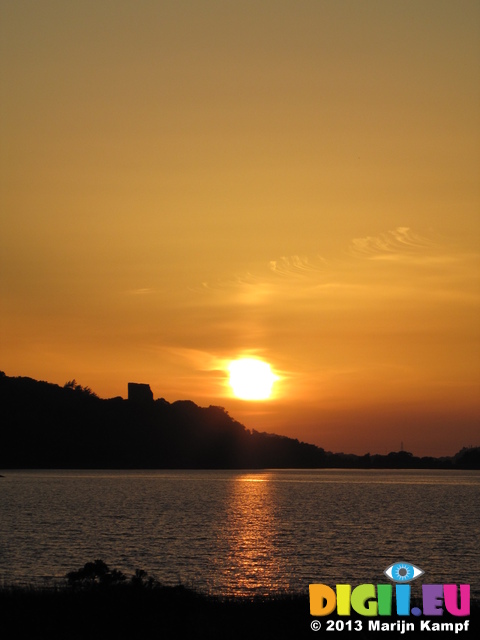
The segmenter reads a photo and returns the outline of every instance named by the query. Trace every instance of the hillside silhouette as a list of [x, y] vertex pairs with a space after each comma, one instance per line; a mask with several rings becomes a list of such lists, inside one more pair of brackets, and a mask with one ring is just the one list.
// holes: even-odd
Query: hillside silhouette
[[0, 371], [0, 468], [115, 468], [122, 469], [145, 468], [189, 468], [194, 469], [265, 468], [432, 468], [480, 469], [480, 447], [464, 449], [454, 456], [443, 458], [418, 458], [407, 452], [393, 452], [387, 455], [358, 455], [327, 452], [322, 448], [287, 437], [250, 430], [232, 418], [224, 408], [218, 406], [200, 407], [190, 401], [168, 402], [162, 398], [154, 401], [147, 385], [131, 385], [138, 397], [101, 399], [88, 387], [84, 387], [72, 380], [62, 386], [25, 377], [9, 377]]

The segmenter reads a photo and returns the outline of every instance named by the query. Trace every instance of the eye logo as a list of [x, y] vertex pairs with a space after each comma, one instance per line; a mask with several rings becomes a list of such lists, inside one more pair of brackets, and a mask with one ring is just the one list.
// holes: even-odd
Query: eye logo
[[385, 569], [384, 574], [391, 580], [398, 583], [405, 583], [413, 580], [424, 574], [424, 571], [414, 565], [404, 562], [396, 562]]

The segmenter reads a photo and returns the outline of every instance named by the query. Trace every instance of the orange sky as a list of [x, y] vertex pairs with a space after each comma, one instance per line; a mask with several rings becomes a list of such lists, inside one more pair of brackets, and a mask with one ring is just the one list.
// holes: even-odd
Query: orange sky
[[[8, 375], [25, 375], [62, 384], [73, 378], [105, 397], [126, 395], [127, 381], [149, 382], [156, 397], [221, 405], [248, 427], [297, 437], [334, 451], [383, 453], [403, 447], [417, 454], [449, 455], [466, 445], [479, 444], [480, 320], [480, 4], [474, 0], [328, 1], [296, 0], [60, 1], [27, 1], [0, 5], [0, 147], [1, 151], [0, 218], [0, 368]], [[265, 359], [280, 378], [270, 401], [248, 402], [233, 398], [227, 382], [227, 362], [244, 354]]]

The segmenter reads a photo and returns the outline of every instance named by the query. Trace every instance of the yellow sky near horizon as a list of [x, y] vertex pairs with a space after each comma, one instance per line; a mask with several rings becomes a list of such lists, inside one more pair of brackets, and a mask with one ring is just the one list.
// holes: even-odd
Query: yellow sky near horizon
[[[262, 1], [75, 1], [3, 2], [0, 8], [0, 352], [0, 368], [8, 375], [26, 375], [62, 384], [73, 378], [105, 397], [126, 394], [127, 381], [149, 382], [155, 395], [171, 401], [188, 398], [201, 405], [220, 404], [247, 427], [296, 437], [335, 451], [383, 453], [403, 446], [417, 454], [448, 455], [466, 445], [479, 444], [480, 320], [480, 4], [468, 0]], [[227, 380], [228, 361], [246, 355], [265, 359], [280, 378], [270, 401], [247, 402], [233, 398]]]

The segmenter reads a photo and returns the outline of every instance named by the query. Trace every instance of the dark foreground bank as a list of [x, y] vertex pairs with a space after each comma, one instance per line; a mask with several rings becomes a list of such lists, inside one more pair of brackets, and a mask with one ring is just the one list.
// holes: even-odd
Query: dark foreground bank
[[[0, 588], [0, 621], [6, 638], [34, 638], [38, 640], [112, 640], [145, 638], [174, 639], [180, 638], [237, 639], [287, 639], [332, 637], [375, 638], [429, 638], [435, 629], [431, 628], [420, 631], [420, 619], [402, 618], [406, 622], [412, 622], [416, 625], [413, 631], [403, 628], [401, 622], [398, 630], [369, 629], [370, 620], [381, 620], [381, 625], [396, 623], [397, 617], [368, 619], [360, 618], [361, 630], [354, 630], [360, 626], [353, 617], [340, 619], [329, 616], [329, 620], [320, 618], [322, 628], [317, 633], [310, 628], [315, 618], [310, 616], [308, 596], [293, 596], [281, 595], [276, 597], [248, 599], [223, 599], [199, 594], [180, 586], [170, 587], [126, 584], [110, 586], [100, 585], [78, 588], [69, 586], [46, 589], [7, 587]], [[468, 629], [436, 631], [434, 638], [478, 638], [480, 612], [478, 603], [472, 606]], [[465, 618], [442, 617], [432, 622], [465, 622]]]

